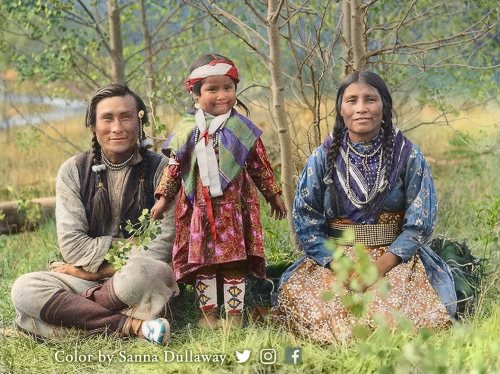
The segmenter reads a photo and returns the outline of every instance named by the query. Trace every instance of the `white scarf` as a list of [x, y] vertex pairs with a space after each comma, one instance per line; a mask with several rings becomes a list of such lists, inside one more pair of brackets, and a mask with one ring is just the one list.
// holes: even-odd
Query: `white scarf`
[[[206, 124], [205, 115], [202, 109], [197, 109], [195, 115], [195, 119], [200, 135], [198, 141], [195, 146], [195, 151], [197, 159], [201, 181], [203, 186], [208, 186], [212, 197], [222, 196], [223, 192], [221, 186], [219, 172], [219, 166], [213, 145], [213, 139], [210, 135], [214, 134], [224, 123], [229, 117], [231, 113], [231, 110], [221, 115], [217, 116], [212, 120], [208, 129]], [[208, 141], [206, 145], [204, 134], [208, 132], [207, 137]]]

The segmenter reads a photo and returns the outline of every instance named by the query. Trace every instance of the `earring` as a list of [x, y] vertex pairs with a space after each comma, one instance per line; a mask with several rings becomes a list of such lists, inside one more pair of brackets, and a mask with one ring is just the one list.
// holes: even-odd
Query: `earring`
[[140, 145], [141, 140], [142, 141], [144, 133], [142, 118], [144, 117], [144, 112], [145, 111], [141, 110], [138, 112], [139, 124], [139, 133], [138, 140]]
[[148, 148], [152, 145], [151, 144], [148, 139], [146, 139], [144, 128], [142, 120], [145, 114], [143, 110], [138, 111], [139, 125], [139, 134], [138, 141], [140, 148]]
[[194, 106], [195, 109], [199, 109], [200, 107], [200, 105], [198, 101], [195, 101]]

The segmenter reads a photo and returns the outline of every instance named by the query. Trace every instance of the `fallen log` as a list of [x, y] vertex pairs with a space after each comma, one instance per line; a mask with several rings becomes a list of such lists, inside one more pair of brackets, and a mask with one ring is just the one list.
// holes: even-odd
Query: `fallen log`
[[27, 214], [26, 209], [19, 209], [19, 201], [14, 201], [0, 202], [0, 217], [5, 216], [0, 221], [0, 234], [8, 234], [17, 233], [24, 230], [34, 230], [42, 221], [54, 216], [55, 206], [55, 197], [44, 197], [42, 198], [36, 198], [28, 201], [28, 209], [39, 209], [39, 214], [37, 214], [37, 220], [33, 223], [29, 218], [29, 214]]

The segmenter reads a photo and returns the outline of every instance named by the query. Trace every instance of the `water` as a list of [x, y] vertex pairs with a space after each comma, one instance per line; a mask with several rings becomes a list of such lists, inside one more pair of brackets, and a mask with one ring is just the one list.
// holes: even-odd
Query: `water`
[[19, 114], [6, 118], [0, 117], [0, 130], [15, 126], [36, 125], [49, 122], [60, 121], [77, 116], [83, 115], [86, 109], [86, 105], [83, 101], [73, 100], [69, 100], [61, 98], [52, 98], [28, 95], [10, 94], [4, 92], [2, 96], [5, 104], [19, 105], [42, 104], [48, 106], [50, 109], [44, 112], [31, 113], [27, 114]]

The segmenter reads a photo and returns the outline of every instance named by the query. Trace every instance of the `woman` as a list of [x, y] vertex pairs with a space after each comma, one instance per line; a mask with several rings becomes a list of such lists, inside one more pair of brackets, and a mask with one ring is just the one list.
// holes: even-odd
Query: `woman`
[[[373, 327], [375, 314], [383, 314], [391, 325], [393, 312], [403, 313], [416, 327], [425, 326], [435, 327], [449, 324], [455, 314], [456, 298], [451, 269], [426, 245], [435, 226], [437, 206], [434, 187], [429, 168], [419, 148], [404, 137], [392, 123], [392, 98], [383, 80], [375, 73], [364, 71], [348, 75], [339, 88], [336, 101], [336, 117], [333, 132], [324, 143], [312, 153], [300, 178], [294, 203], [293, 217], [298, 238], [306, 255], [298, 261], [283, 275], [276, 312], [279, 319], [298, 332], [320, 342], [340, 341], [349, 338], [356, 322]], [[362, 320], [356, 320], [341, 303], [338, 295], [328, 301], [323, 298], [325, 289], [331, 289], [337, 278], [332, 269], [332, 252], [327, 249], [327, 239], [347, 229], [355, 234], [354, 242], [364, 244], [377, 270], [378, 278], [385, 277], [389, 286], [389, 297], [382, 297], [372, 285], [376, 279], [367, 282], [361, 274], [351, 273], [345, 283], [359, 292], [366, 292], [373, 297]], [[337, 250], [355, 260], [353, 245], [337, 246]]]
[[124, 223], [128, 220], [136, 222], [143, 208], [150, 209], [154, 203], [153, 193], [166, 162], [161, 156], [147, 150], [143, 125], [147, 120], [146, 108], [141, 98], [124, 85], [112, 84], [99, 89], [90, 100], [86, 115], [86, 125], [92, 129], [92, 150], [72, 157], [61, 166], [56, 180], [56, 220], [59, 248], [66, 263], [50, 271], [28, 273], [18, 278], [13, 285], [11, 294], [16, 313], [16, 324], [22, 329], [39, 337], [54, 338], [67, 334], [67, 328], [75, 328], [90, 333], [108, 331], [123, 336], [137, 336], [162, 345], [167, 344], [170, 331], [168, 320], [159, 317], [168, 301], [178, 290], [170, 266], [173, 241], [175, 235], [172, 206], [162, 223], [162, 232], [148, 246], [148, 250], [134, 253], [118, 273], [103, 259], [116, 238], [127, 236]]

